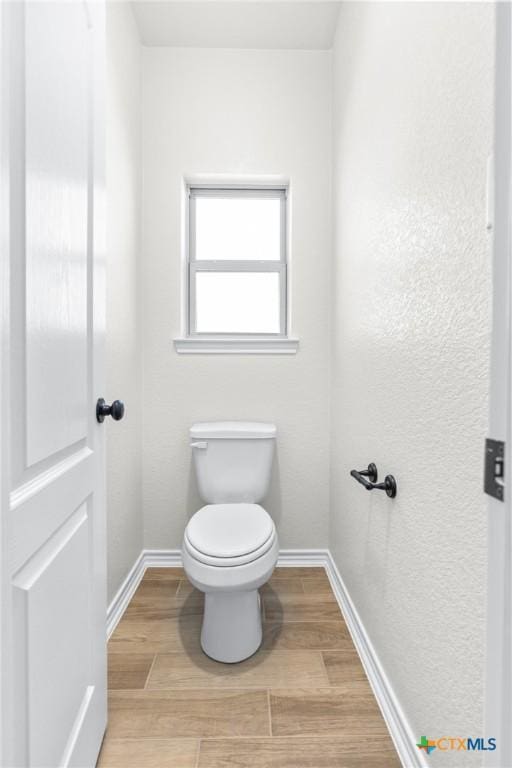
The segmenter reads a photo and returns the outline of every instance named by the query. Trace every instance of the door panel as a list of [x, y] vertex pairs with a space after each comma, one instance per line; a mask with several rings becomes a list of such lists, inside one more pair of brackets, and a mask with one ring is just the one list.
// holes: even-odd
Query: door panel
[[3, 154], [2, 177], [7, 179], [9, 211], [8, 221], [9, 313], [3, 318], [4, 362], [1, 449], [10, 455], [10, 481], [3, 499], [7, 509], [2, 518], [3, 561], [2, 568], [4, 629], [2, 636], [2, 766], [32, 768], [91, 767], [95, 764], [106, 722], [106, 636], [104, 482], [104, 430], [95, 420], [95, 402], [103, 393], [104, 288], [103, 149], [104, 10], [102, 2], [4, 2], [0, 7], [4, 45], [2, 53], [3, 90], [9, 92], [9, 110], [2, 110], [2, 131], [9, 134], [9, 152]]
[[[12, 568], [15, 573], [27, 562], [31, 555], [49, 539], [54, 531], [60, 527], [74, 510], [86, 499], [94, 482], [94, 475], [96, 464], [93, 452], [85, 448], [41, 474], [36, 478], [11, 494], [11, 510], [14, 514], [11, 523], [10, 547]], [[63, 495], [68, 499], [68, 504], [63, 506], [60, 502]]]
[[25, 336], [21, 341], [26, 344], [26, 461], [31, 465], [86, 437], [87, 359], [87, 290], [88, 230], [87, 207], [88, 201], [90, 138], [89, 112], [90, 34], [85, 4], [77, 1], [66, 4], [58, 3], [27, 3], [25, 15], [26, 56], [25, 61], [26, 102], [25, 113], [25, 172], [26, 176], [25, 245], [26, 269]]
[[[25, 642], [15, 648], [15, 666], [18, 679], [25, 681], [26, 701], [26, 712], [20, 712], [28, 737], [20, 739], [19, 752], [38, 757], [38, 765], [58, 766], [84, 699], [89, 697], [91, 660], [91, 598], [90, 594], [91, 566], [89, 523], [87, 504], [83, 504], [33, 557], [29, 559], [14, 579], [14, 634]], [[48, 733], [55, 734], [54, 738], [48, 739]]]

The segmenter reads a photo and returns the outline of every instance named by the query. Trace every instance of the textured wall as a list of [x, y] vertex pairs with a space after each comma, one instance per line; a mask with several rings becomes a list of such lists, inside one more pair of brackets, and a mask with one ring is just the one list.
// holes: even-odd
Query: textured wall
[[107, 99], [106, 154], [107, 218], [107, 336], [106, 351], [107, 401], [120, 397], [125, 400], [127, 409], [124, 420], [116, 423], [106, 419], [107, 441], [108, 600], [112, 598], [142, 548], [141, 390], [139, 271], [140, 209], [141, 204], [140, 151], [140, 47], [137, 32], [129, 4], [111, 1], [107, 6]]
[[[188, 443], [188, 428], [197, 420], [236, 419], [274, 421], [278, 428], [277, 457], [272, 489], [266, 505], [278, 525], [281, 547], [323, 547], [327, 545], [328, 511], [328, 317], [330, 246], [331, 58], [328, 52], [210, 50], [153, 48], [143, 50], [143, 146], [144, 168], [143, 232], [144, 472], [145, 546], [150, 547], [179, 547], [187, 520], [201, 503], [197, 496]], [[171, 339], [180, 334], [181, 252], [181, 187], [184, 175], [209, 173], [246, 175], [277, 174], [290, 178], [292, 195], [292, 262], [293, 332], [300, 337], [300, 352], [295, 356], [185, 356], [176, 354]]]
[[[494, 6], [466, 3], [346, 3], [340, 12], [334, 62], [334, 205], [335, 239], [333, 287], [332, 362], [331, 547], [339, 568], [417, 735], [482, 735], [486, 553], [486, 504], [482, 489], [482, 453], [486, 434], [491, 294], [489, 236], [485, 228], [485, 182], [487, 157], [491, 150], [492, 125]], [[378, 492], [368, 493], [347, 475], [352, 467], [363, 468], [372, 459], [382, 475], [394, 473], [399, 489], [395, 502]], [[472, 764], [469, 755], [443, 755], [443, 765]]]

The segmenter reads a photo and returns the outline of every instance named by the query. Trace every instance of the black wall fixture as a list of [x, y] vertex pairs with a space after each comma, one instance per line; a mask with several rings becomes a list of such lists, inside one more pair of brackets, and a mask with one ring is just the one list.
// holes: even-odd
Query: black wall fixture
[[377, 466], [371, 462], [366, 470], [358, 471], [354, 469], [349, 473], [353, 477], [369, 491], [376, 490], [384, 490], [389, 498], [393, 498], [397, 495], [397, 483], [393, 475], [387, 475], [382, 483], [377, 483], [378, 475]]

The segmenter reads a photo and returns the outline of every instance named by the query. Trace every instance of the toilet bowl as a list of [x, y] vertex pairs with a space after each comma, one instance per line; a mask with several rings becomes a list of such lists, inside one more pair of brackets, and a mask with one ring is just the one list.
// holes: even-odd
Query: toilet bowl
[[210, 503], [198, 510], [189, 521], [184, 534], [182, 550], [183, 565], [190, 582], [206, 595], [201, 635], [201, 646], [205, 653], [215, 660], [227, 663], [239, 662], [255, 653], [261, 644], [262, 636], [261, 606], [258, 589], [269, 579], [276, 565], [278, 553], [278, 540], [275, 526], [270, 516], [258, 502], [265, 494], [269, 485], [276, 430], [274, 425], [242, 422], [224, 422], [193, 425], [191, 431], [191, 440], [201, 496]]

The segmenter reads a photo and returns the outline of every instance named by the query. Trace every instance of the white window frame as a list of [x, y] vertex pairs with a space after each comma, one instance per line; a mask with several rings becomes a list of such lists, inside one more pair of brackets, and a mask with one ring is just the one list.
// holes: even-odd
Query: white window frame
[[[190, 183], [186, 186], [187, 202], [187, 219], [185, 307], [186, 328], [184, 337], [175, 340], [175, 345], [178, 352], [263, 353], [293, 354], [297, 351], [298, 341], [289, 337], [289, 310], [288, 223], [288, 185], [262, 186], [247, 184], [234, 185], [212, 184], [205, 185]], [[281, 202], [280, 260], [196, 260], [196, 199], [205, 197], [262, 198], [279, 199]], [[195, 326], [196, 316], [196, 275], [200, 272], [262, 272], [279, 274], [280, 303], [279, 333], [198, 333]]]
[[[239, 187], [235, 188], [215, 187], [206, 188], [189, 186], [188, 287], [188, 296], [187, 329], [189, 337], [220, 338], [252, 338], [256, 337], [285, 338], [287, 334], [287, 269], [286, 246], [286, 188], [270, 188], [260, 189], [249, 187]], [[196, 255], [196, 202], [197, 198], [268, 199], [280, 199], [280, 260], [197, 260]], [[196, 275], [201, 272], [279, 272], [280, 304], [279, 332], [265, 334], [243, 333], [199, 333], [196, 329]]]

